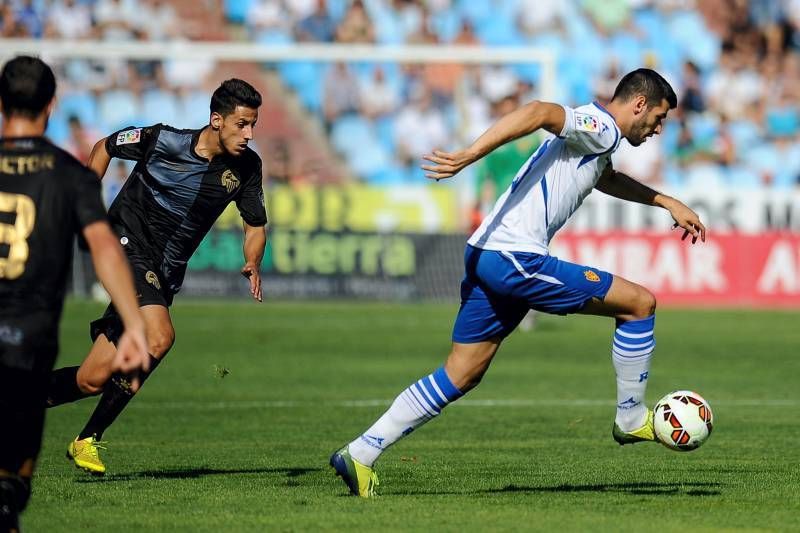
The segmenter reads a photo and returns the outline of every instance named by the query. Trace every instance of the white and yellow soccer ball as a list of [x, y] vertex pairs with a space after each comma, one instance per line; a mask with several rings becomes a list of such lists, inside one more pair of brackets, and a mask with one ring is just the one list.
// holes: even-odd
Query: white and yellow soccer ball
[[654, 428], [657, 439], [668, 448], [678, 451], [690, 451], [698, 448], [707, 440], [713, 429], [713, 414], [710, 406], [704, 398], [695, 392], [686, 390], [679, 390], [667, 394], [657, 402], [654, 408]]

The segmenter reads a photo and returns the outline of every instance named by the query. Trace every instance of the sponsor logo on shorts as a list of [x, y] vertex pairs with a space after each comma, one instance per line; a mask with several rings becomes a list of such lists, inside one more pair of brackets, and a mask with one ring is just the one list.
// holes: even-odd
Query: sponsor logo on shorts
[[221, 183], [226, 189], [229, 194], [238, 187], [239, 187], [240, 183], [239, 179], [234, 175], [232, 171], [228, 169], [223, 172], [221, 176]]
[[116, 141], [116, 145], [132, 144], [140, 142], [141, 136], [141, 128], [135, 128], [137, 129], [128, 130], [120, 132], [117, 136]]
[[595, 272], [591, 270], [586, 270], [584, 273], [585, 278], [589, 281], [592, 282], [598, 282], [601, 280], [600, 279], [599, 275]]
[[145, 275], [145, 279], [149, 284], [153, 285], [156, 289], [161, 290], [160, 282], [156, 274], [152, 271], [147, 271]]
[[9, 345], [16, 346], [20, 346], [24, 339], [24, 334], [19, 328], [6, 324], [0, 324], [0, 342]]

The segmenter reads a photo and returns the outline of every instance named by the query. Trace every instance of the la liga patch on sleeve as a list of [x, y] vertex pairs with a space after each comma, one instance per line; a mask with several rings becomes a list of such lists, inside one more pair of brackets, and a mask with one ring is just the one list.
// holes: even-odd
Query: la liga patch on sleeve
[[141, 138], [141, 128], [136, 128], [136, 129], [121, 131], [117, 136], [116, 141], [116, 145], [120, 145], [138, 143]]
[[578, 113], [574, 113], [575, 121], [575, 129], [581, 131], [593, 133], [600, 133], [600, 120], [595, 116], [590, 114]]

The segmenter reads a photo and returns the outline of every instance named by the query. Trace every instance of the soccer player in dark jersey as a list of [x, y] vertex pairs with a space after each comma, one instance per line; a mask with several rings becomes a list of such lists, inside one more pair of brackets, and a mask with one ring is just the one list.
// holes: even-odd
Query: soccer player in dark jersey
[[[239, 79], [229, 79], [216, 89], [211, 98], [209, 124], [198, 130], [180, 130], [164, 125], [123, 129], [99, 141], [91, 153], [89, 165], [100, 177], [104, 175], [113, 157], [137, 161], [128, 180], [109, 209], [109, 218], [131, 263], [149, 345], [151, 373], [173, 345], [175, 334], [168, 309], [181, 286], [189, 259], [218, 217], [230, 202], [235, 202], [244, 221], [244, 266], [241, 273], [250, 280], [250, 293], [259, 302], [262, 298], [259, 269], [266, 243], [266, 220], [262, 183], [261, 159], [247, 146], [252, 137], [262, 96], [249, 84]], [[113, 375], [108, 363], [114, 355], [116, 343], [122, 330], [117, 311], [112, 304], [101, 318], [90, 325], [94, 345], [80, 367], [63, 368], [52, 372], [47, 402], [51, 406], [102, 393], [102, 397], [86, 425], [68, 448], [68, 454], [79, 468], [94, 474], [103, 474], [106, 468], [99, 456], [102, 435], [133, 397], [126, 378]]]
[[0, 141], [0, 432], [0, 532], [18, 531], [18, 515], [27, 504], [34, 465], [40, 449], [44, 418], [47, 379], [58, 352], [58, 330], [75, 235], [82, 235], [91, 252], [98, 276], [108, 290], [125, 326], [125, 334], [120, 338], [116, 355], [109, 368], [126, 372], [148, 364], [144, 322], [139, 312], [130, 269], [118, 240], [107, 222], [96, 174], [43, 137], [57, 84], [51, 69], [38, 58], [21, 56], [7, 62], [0, 74], [0, 107], [3, 119]]

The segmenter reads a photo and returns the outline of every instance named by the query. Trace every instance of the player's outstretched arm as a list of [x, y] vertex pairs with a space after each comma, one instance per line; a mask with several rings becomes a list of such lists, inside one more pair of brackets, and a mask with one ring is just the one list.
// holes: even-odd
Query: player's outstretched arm
[[134, 375], [131, 384], [134, 391], [138, 390], [139, 383], [135, 376], [138, 370], [149, 371], [149, 361], [144, 322], [140, 313], [132, 276], [126, 256], [116, 237], [107, 222], [99, 221], [87, 225], [83, 230], [84, 237], [88, 244], [97, 275], [110, 295], [113, 303], [124, 323], [124, 332], [117, 344], [117, 351], [112, 364], [112, 370]]
[[481, 135], [471, 146], [465, 149], [453, 152], [434, 150], [432, 154], [424, 155], [423, 159], [435, 164], [425, 164], [420, 167], [426, 171], [426, 177], [437, 180], [452, 177], [465, 167], [478, 160], [502, 145], [538, 130], [543, 129], [557, 135], [563, 130], [566, 117], [564, 108], [557, 104], [538, 101], [533, 101], [516, 109], [501, 118]]
[[101, 180], [104, 176], [110, 163], [111, 157], [106, 148], [106, 138], [102, 138], [95, 144], [90, 154], [87, 164], [87, 166], [97, 174]]
[[616, 171], [609, 163], [595, 186], [597, 190], [614, 197], [624, 200], [661, 207], [669, 211], [675, 222], [673, 228], [681, 227], [685, 230], [681, 240], [684, 240], [691, 234], [693, 245], [699, 239], [704, 243], [706, 239], [706, 229], [696, 212], [678, 200], [657, 191], [623, 173]]
[[266, 244], [266, 230], [264, 226], [251, 226], [243, 222], [244, 233], [245, 233], [243, 249], [245, 264], [241, 271], [242, 275], [250, 280], [250, 292], [254, 299], [260, 302], [262, 301], [262, 294], [260, 272], [260, 267]]

